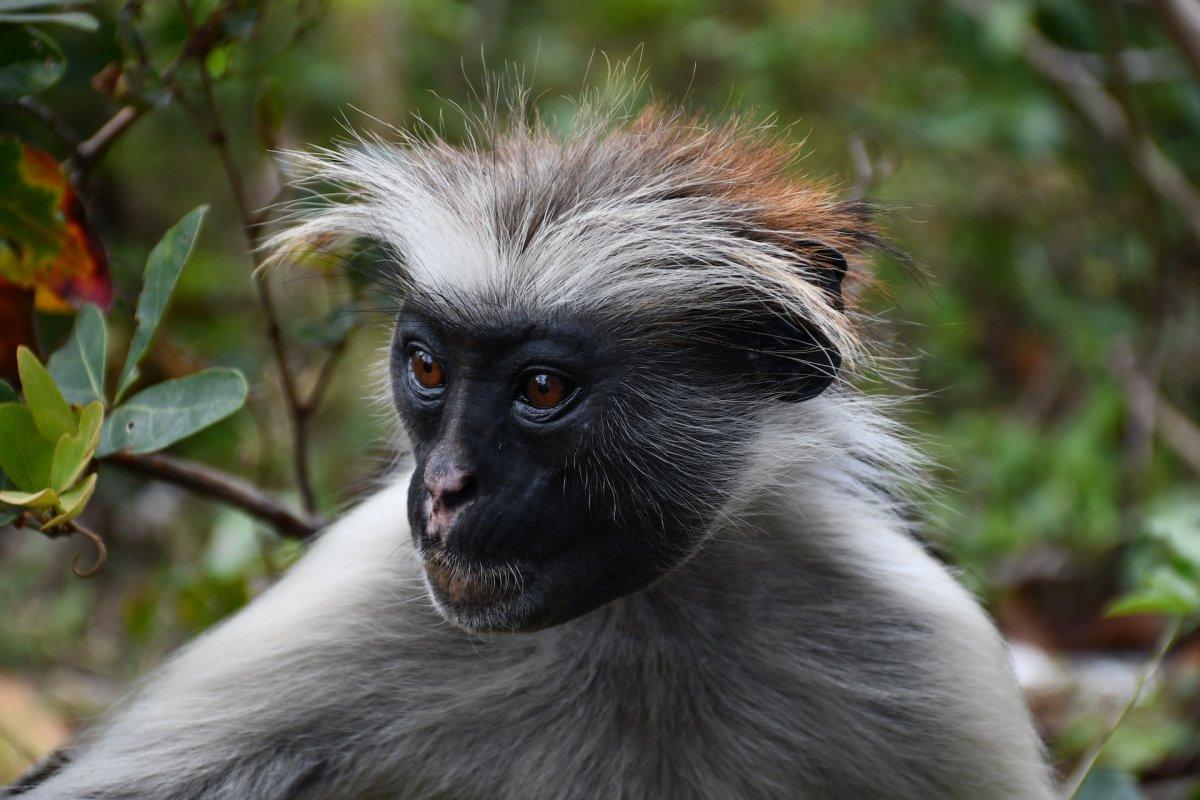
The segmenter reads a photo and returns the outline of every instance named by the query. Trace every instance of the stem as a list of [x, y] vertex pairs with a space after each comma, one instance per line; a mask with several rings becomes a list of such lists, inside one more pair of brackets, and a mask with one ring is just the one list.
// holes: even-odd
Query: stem
[[[306, 511], [310, 514], [316, 513], [317, 504], [309, 467], [307, 417], [310, 410], [301, 399], [287, 356], [287, 350], [271, 290], [261, 266], [259, 229], [263, 219], [252, 210], [242, 175], [232, 151], [220, 107], [217, 102], [211, 76], [202, 58], [196, 58], [196, 64], [199, 71], [202, 98], [208, 114], [210, 142], [216, 150], [227, 178], [241, 222], [249, 253], [254, 265], [254, 280], [258, 301], [266, 322], [266, 332], [279, 373], [292, 431], [296, 483]], [[196, 30], [195, 20], [188, 0], [178, 0], [190, 35], [194, 35]]]
[[1092, 748], [1068, 781], [1068, 788], [1064, 795], [1065, 800], [1075, 800], [1083, 785], [1105, 747], [1115, 732], [1122, 724], [1139, 699], [1147, 682], [1157, 671], [1166, 655], [1177, 641], [1183, 629], [1184, 619], [1180, 616], [1175, 616], [1163, 631], [1152, 655], [1143, 666], [1139, 674], [1133, 691], [1108, 730]]
[[1193, 0], [1153, 0], [1153, 4], [1165, 22], [1169, 34], [1188, 63], [1196, 81], [1200, 83], [1200, 4]]
[[306, 418], [310, 415], [319, 407], [325, 396], [332, 374], [341, 358], [347, 349], [348, 334], [331, 347], [308, 396], [301, 407], [302, 412]]
[[302, 539], [312, 536], [326, 524], [324, 519], [313, 515], [296, 512], [271, 495], [245, 480], [195, 462], [159, 453], [139, 455], [119, 452], [105, 457], [104, 461], [114, 464], [127, 470], [188, 489], [198, 494], [218, 500], [241, 510], [271, 525], [283, 536]]
[[67, 528], [73, 533], [84, 536], [92, 542], [97, 551], [96, 560], [92, 567], [86, 570], [79, 570], [78, 563], [81, 554], [76, 553], [72, 559], [72, 570], [79, 578], [90, 578], [99, 573], [107, 563], [107, 547], [101, 536], [76, 521], [67, 522]]
[[121, 108], [90, 137], [78, 145], [72, 160], [81, 171], [85, 171], [97, 162], [126, 130], [146, 112], [145, 108], [129, 105]]

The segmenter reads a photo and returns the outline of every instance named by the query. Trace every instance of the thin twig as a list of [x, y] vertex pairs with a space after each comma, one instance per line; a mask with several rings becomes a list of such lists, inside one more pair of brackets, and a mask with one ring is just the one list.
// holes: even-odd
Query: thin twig
[[271, 525], [283, 536], [302, 539], [310, 537], [326, 524], [323, 518], [293, 510], [271, 495], [247, 481], [199, 463], [159, 453], [139, 455], [124, 453], [115, 453], [104, 458], [106, 462], [149, 477], [176, 485], [235, 507]]
[[1152, 655], [1143, 666], [1139, 673], [1132, 693], [1104, 735], [1093, 746], [1067, 783], [1067, 788], [1063, 795], [1066, 800], [1075, 800], [1079, 792], [1102, 752], [1114, 733], [1122, 724], [1141, 696], [1146, 684], [1158, 670], [1167, 654], [1177, 641], [1183, 629], [1184, 618], [1176, 615], [1164, 630]]
[[1130, 77], [1125, 62], [1121, 56], [1126, 46], [1121, 11], [1117, 0], [1103, 0], [1099, 12], [1105, 33], [1106, 47], [1105, 58], [1109, 66], [1108, 73], [1113, 95], [1122, 108], [1129, 122], [1132, 134], [1136, 137], [1143, 137], [1148, 135], [1144, 119], [1133, 93]]
[[[217, 152], [234, 198], [250, 256], [254, 264], [254, 280], [258, 300], [266, 322], [266, 332], [278, 371], [292, 430], [296, 481], [305, 509], [311, 514], [315, 513], [317, 506], [310, 473], [306, 417], [308, 413], [297, 389], [296, 380], [288, 360], [286, 346], [271, 290], [261, 264], [259, 230], [264, 219], [251, 208], [242, 174], [234, 156], [208, 68], [203, 59], [196, 59], [203, 100], [208, 113], [209, 140]], [[196, 28], [195, 20], [188, 0], [178, 1], [190, 34], [194, 35]]]
[[128, 105], [121, 108], [90, 137], [77, 146], [72, 159], [77, 169], [85, 171], [99, 161], [116, 140], [148, 110], [141, 106]]
[[96, 548], [96, 560], [92, 567], [86, 570], [80, 570], [78, 566], [80, 554], [76, 553], [72, 559], [71, 566], [75, 575], [81, 578], [90, 578], [99, 573], [107, 563], [107, 547], [102, 537], [98, 534], [73, 519], [66, 524], [67, 529], [90, 540]]
[[1161, 396], [1150, 379], [1138, 369], [1133, 353], [1127, 348], [1118, 348], [1112, 360], [1111, 369], [1120, 381], [1131, 406], [1148, 410], [1153, 416], [1155, 432], [1165, 445], [1169, 448], [1196, 473], [1200, 476], [1200, 426], [1167, 400]]
[[1177, 48], [1184, 57], [1192, 71], [1196, 81], [1200, 84], [1200, 3], [1195, 0], [1153, 0], [1153, 4], [1165, 23], [1168, 31]]
[[347, 350], [348, 335], [339, 340], [329, 348], [328, 353], [309, 394], [301, 407], [302, 412], [306, 418], [316, 411], [324, 399], [332, 374], [341, 358]]

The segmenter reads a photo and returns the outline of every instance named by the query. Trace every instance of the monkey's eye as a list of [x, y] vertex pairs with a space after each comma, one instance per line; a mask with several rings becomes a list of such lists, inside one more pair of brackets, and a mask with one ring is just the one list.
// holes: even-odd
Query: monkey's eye
[[548, 372], [533, 372], [526, 377], [522, 385], [519, 397], [519, 401], [539, 411], [545, 411], [556, 408], [561, 405], [574, 394], [577, 388], [575, 384], [563, 376]]
[[434, 359], [432, 355], [426, 351], [418, 349], [412, 352], [409, 363], [411, 373], [418, 384], [425, 389], [436, 389], [444, 385], [445, 377], [443, 369], [440, 363]]

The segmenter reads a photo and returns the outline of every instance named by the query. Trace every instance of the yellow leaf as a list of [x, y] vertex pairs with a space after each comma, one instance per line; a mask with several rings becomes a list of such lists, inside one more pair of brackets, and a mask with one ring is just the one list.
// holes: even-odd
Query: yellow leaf
[[34, 510], [53, 507], [59, 503], [59, 495], [52, 489], [47, 488], [36, 492], [26, 492], [8, 491], [0, 492], [0, 502], [10, 505], [22, 507]]
[[74, 519], [80, 515], [93, 494], [97, 480], [97, 473], [92, 473], [78, 485], [62, 495], [58, 504], [60, 513], [43, 524], [43, 529], [59, 526]]

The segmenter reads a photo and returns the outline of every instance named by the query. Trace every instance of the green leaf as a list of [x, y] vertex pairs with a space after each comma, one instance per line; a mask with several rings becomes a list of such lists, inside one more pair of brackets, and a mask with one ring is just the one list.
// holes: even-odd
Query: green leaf
[[8, 403], [17, 401], [17, 395], [14, 389], [5, 381], [0, 378], [0, 403]]
[[50, 480], [51, 487], [60, 492], [64, 491], [74, 484], [91, 459], [99, 443], [103, 413], [103, 408], [100, 402], [96, 401], [84, 408], [80, 416], [79, 431], [75, 436], [63, 435], [56, 445], [52, 460]]
[[17, 350], [18, 369], [26, 404], [32, 413], [34, 422], [42, 436], [54, 443], [64, 434], [74, 434], [77, 429], [76, 421], [69, 406], [58, 389], [49, 373], [33, 353], [27, 347], [21, 346]]
[[8, 491], [0, 492], [0, 502], [29, 509], [38, 509], [54, 507], [59, 501], [59, 495], [52, 489], [47, 488], [34, 492], [28, 492]]
[[184, 378], [163, 382], [140, 392], [116, 409], [105, 422], [98, 455], [104, 456], [120, 450], [136, 453], [145, 453], [160, 450], [232, 414], [244, 404], [248, 389], [245, 378], [236, 369], [214, 368]]
[[65, 59], [60, 49], [52, 39], [33, 28], [22, 26], [0, 26], [0, 97], [0, 101], [13, 101], [22, 96], [40, 93], [57, 83], [65, 72]]
[[1162, 565], [1153, 572], [1145, 587], [1135, 591], [1117, 600], [1107, 611], [1110, 616], [1137, 614], [1160, 614], [1184, 616], [1200, 612], [1200, 587], [1168, 566]]
[[36, 492], [48, 487], [54, 446], [38, 432], [29, 408], [14, 403], [0, 404], [0, 467], [17, 488], [29, 492]]
[[139, 376], [137, 365], [146, 353], [161, 322], [168, 303], [183, 268], [189, 258], [208, 207], [200, 206], [190, 212], [168, 231], [152, 251], [148, 259], [136, 312], [136, 327], [120, 377], [114, 402], [118, 403]]
[[98, 21], [92, 15], [82, 12], [24, 13], [0, 13], [0, 24], [59, 24], [84, 30], [90, 32], [97, 30], [99, 26]]
[[1180, 496], [1163, 503], [1147, 521], [1148, 534], [1165, 543], [1171, 552], [1188, 563], [1194, 573], [1200, 574], [1200, 503], [1194, 496]]
[[97, 473], [92, 473], [75, 487], [61, 495], [58, 500], [57, 506], [60, 513], [41, 525], [43, 529], [52, 528], [74, 519], [80, 515], [93, 494], [97, 480]]
[[64, 346], [49, 357], [47, 365], [48, 370], [67, 401], [79, 405], [105, 400], [104, 383], [106, 364], [107, 334], [104, 317], [98, 307], [87, 303], [78, 311], [70, 340]]

